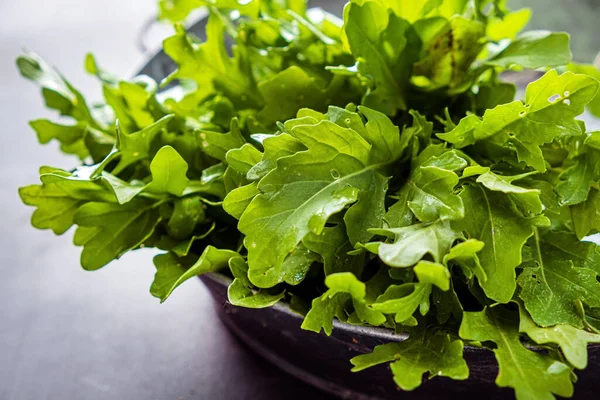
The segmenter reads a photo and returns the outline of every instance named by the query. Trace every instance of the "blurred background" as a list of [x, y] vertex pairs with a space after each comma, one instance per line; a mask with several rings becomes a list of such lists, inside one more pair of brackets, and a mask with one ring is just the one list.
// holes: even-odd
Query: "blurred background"
[[[37, 167], [42, 164], [69, 168], [75, 161], [59, 154], [55, 145], [39, 146], [27, 122], [32, 119], [51, 116], [43, 107], [38, 88], [18, 76], [13, 60], [23, 48], [32, 49], [58, 68], [69, 80], [92, 100], [100, 98], [100, 86], [83, 71], [85, 52], [92, 51], [103, 67], [120, 76], [130, 76], [140, 69], [149, 55], [141, 52], [138, 37], [157, 12], [155, 0], [111, 0], [95, 1], [57, 0], [0, 1], [0, 117], [2, 133], [0, 148], [0, 317], [0, 400], [81, 399], [229, 399], [328, 398], [322, 394], [295, 381], [248, 353], [216, 320], [208, 294], [198, 281], [187, 283], [163, 306], [147, 292], [154, 274], [150, 252], [138, 251], [93, 274], [79, 268], [79, 249], [72, 246], [68, 236], [57, 238], [49, 231], [36, 231], [29, 224], [31, 210], [22, 205], [17, 195], [17, 187], [38, 181]], [[600, 49], [598, 29], [600, 0], [508, 0], [512, 8], [533, 7], [534, 21], [528, 28], [563, 30], [571, 33], [575, 60], [591, 63]], [[143, 38], [148, 49], [157, 49], [169, 28], [153, 24]], [[321, 1], [332, 11], [341, 11], [343, 2]]]

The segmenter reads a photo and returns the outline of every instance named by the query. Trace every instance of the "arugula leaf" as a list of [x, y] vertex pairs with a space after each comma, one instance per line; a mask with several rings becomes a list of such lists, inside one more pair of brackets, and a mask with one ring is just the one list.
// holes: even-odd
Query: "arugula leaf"
[[381, 229], [372, 230], [373, 233], [386, 236], [395, 241], [393, 243], [371, 242], [365, 246], [367, 250], [379, 255], [382, 261], [388, 265], [394, 267], [409, 267], [414, 265], [426, 255], [428, 254], [432, 256], [435, 262], [441, 262], [444, 256], [447, 254], [455, 240], [461, 236], [451, 228], [448, 222], [437, 222], [432, 224], [427, 223], [417, 224], [401, 228]]
[[592, 132], [587, 134], [582, 144], [580, 152], [575, 158], [575, 163], [564, 171], [560, 176], [560, 181], [556, 186], [556, 191], [560, 197], [560, 201], [561, 205], [576, 205], [585, 202], [594, 183], [600, 181], [600, 171], [598, 170], [597, 163], [600, 158], [600, 131]]
[[248, 269], [247, 264], [243, 258], [239, 257], [229, 258], [229, 266], [235, 278], [228, 288], [227, 294], [229, 302], [233, 305], [249, 308], [264, 308], [272, 306], [281, 300], [284, 296], [286, 292], [274, 293], [269, 293], [269, 290], [255, 291], [253, 287], [247, 278], [247, 273]]
[[569, 35], [566, 33], [555, 33], [547, 31], [528, 31], [518, 36], [504, 48], [488, 59], [486, 63], [495, 66], [500, 66], [506, 68], [516, 65], [526, 68], [535, 69], [543, 67], [556, 67], [566, 65], [570, 63], [572, 56], [569, 45]]
[[85, 204], [78, 208], [73, 217], [73, 222], [82, 227], [91, 227], [96, 228], [94, 235], [88, 238], [83, 245], [81, 260], [82, 268], [89, 270], [93, 270], [101, 268], [113, 260], [118, 258], [128, 251], [136, 248], [152, 235], [155, 227], [161, 219], [155, 203], [141, 199], [137, 199], [123, 205], [107, 203], [91, 202]]
[[152, 295], [158, 298], [163, 302], [170, 296], [174, 289], [189, 279], [201, 274], [209, 272], [214, 272], [226, 267], [230, 259], [240, 255], [234, 251], [218, 249], [212, 246], [207, 246], [197, 260], [187, 269], [181, 260], [171, 253], [162, 254], [155, 257], [154, 262], [157, 271], [153, 282], [150, 291]]
[[587, 348], [589, 343], [600, 343], [600, 335], [581, 330], [569, 325], [562, 325], [560, 324], [545, 328], [539, 326], [535, 323], [524, 309], [520, 306], [519, 331], [525, 333], [538, 344], [543, 344], [554, 343], [559, 345], [567, 361], [576, 368], [581, 369], [586, 369], [588, 358]]
[[[34, 123], [34, 128], [38, 133], [41, 143], [47, 143], [51, 138], [55, 138], [61, 142], [61, 148], [72, 154], [78, 154], [83, 160], [90, 154], [95, 161], [103, 159], [108, 153], [115, 141], [115, 133], [110, 131], [107, 127], [94, 117], [82, 94], [77, 90], [55, 70], [44, 62], [39, 56], [32, 52], [28, 52], [17, 58], [17, 66], [22, 76], [38, 84], [42, 89], [42, 95], [48, 108], [58, 111], [60, 115], [72, 118], [82, 130], [77, 132], [69, 125], [42, 123], [38, 122]], [[78, 137], [74, 136], [78, 132]]]
[[325, 278], [325, 283], [329, 289], [321, 296], [313, 300], [311, 309], [306, 316], [301, 328], [319, 333], [322, 328], [327, 335], [331, 334], [333, 327], [332, 321], [335, 316], [341, 320], [345, 320], [344, 311], [347, 301], [351, 300], [357, 316], [364, 323], [376, 326], [380, 325], [386, 322], [386, 317], [380, 312], [369, 307], [367, 301], [367, 289], [365, 284], [357, 279], [352, 273], [348, 272], [330, 274]]
[[351, 52], [358, 60], [358, 73], [370, 82], [362, 103], [368, 107], [379, 110], [388, 115], [394, 115], [397, 110], [407, 110], [407, 91], [413, 65], [418, 59], [420, 48], [419, 38], [410, 24], [394, 13], [390, 13], [381, 3], [373, 1], [365, 1], [360, 4], [356, 2], [349, 2], [344, 9], [344, 30]]
[[488, 297], [498, 302], [505, 303], [511, 300], [516, 288], [515, 275], [515, 268], [521, 264], [521, 249], [528, 239], [533, 236], [535, 227], [547, 224], [546, 217], [523, 218], [513, 212], [509, 198], [501, 193], [487, 190], [480, 186], [466, 186], [460, 194], [465, 206], [466, 213], [464, 219], [452, 224], [455, 229], [466, 232], [469, 238], [476, 239], [486, 244], [479, 253], [479, 258], [487, 279], [479, 282]]
[[459, 183], [459, 178], [456, 172], [467, 166], [467, 162], [454, 152], [449, 151], [438, 157], [434, 156], [415, 169], [408, 181], [412, 192], [409, 196], [408, 206], [419, 220], [425, 222], [432, 222], [439, 219], [446, 220], [461, 219], [464, 215], [464, 207], [461, 198], [454, 194], [454, 188]]
[[550, 356], [526, 348], [519, 339], [518, 325], [512, 316], [497, 310], [501, 307], [487, 308], [480, 312], [464, 312], [459, 334], [464, 340], [487, 341], [493, 341], [497, 347], [493, 351], [499, 366], [499, 373], [496, 379], [496, 384], [501, 387], [510, 387], [514, 389], [518, 400], [533, 399], [551, 399], [553, 394], [565, 397], [570, 397], [574, 391], [570, 377], [572, 368]]
[[396, 384], [403, 390], [413, 390], [420, 386], [423, 380], [423, 375], [428, 373], [429, 377], [444, 376], [457, 380], [467, 379], [469, 375], [469, 369], [463, 357], [463, 342], [444, 332], [429, 332], [421, 327], [410, 331], [410, 337], [398, 343], [390, 343], [376, 346], [372, 353], [354, 357], [351, 361], [354, 366], [352, 371], [357, 372], [378, 364], [391, 362], [390, 367]]
[[[293, 127], [289, 132], [309, 150], [277, 160], [277, 167], [260, 180], [257, 188], [261, 193], [254, 198], [241, 216], [238, 229], [246, 235], [249, 268], [253, 283], [260, 287], [270, 287], [281, 280], [281, 266], [285, 258], [309, 232], [320, 234], [330, 216], [357, 202], [360, 193], [371, 189], [374, 182], [381, 180], [378, 170], [382, 170], [392, 159], [377, 163], [370, 161], [371, 153], [377, 149], [377, 142], [370, 143], [355, 131], [326, 120], [318, 122], [313, 119], [312, 123]], [[362, 234], [365, 225], [371, 227], [379, 225], [379, 221], [371, 219], [367, 222], [346, 218], [347, 231]], [[376, 132], [378, 136], [389, 135], [398, 141], [397, 130]], [[381, 190], [378, 200], [380, 204], [385, 200]], [[314, 160], [327, 160], [316, 164]]]
[[537, 324], [545, 327], [557, 324], [568, 324], [578, 328], [583, 328], [583, 323], [575, 307], [574, 302], [580, 300], [591, 307], [600, 307], [600, 284], [596, 279], [597, 273], [593, 270], [582, 267], [575, 268], [571, 260], [549, 259], [547, 253], [542, 253], [543, 249], [539, 234], [535, 235], [534, 240], [536, 255], [535, 264], [533, 266], [526, 264], [518, 279], [521, 290], [519, 297], [524, 300], [525, 307]]
[[[490, 154], [495, 147], [505, 148], [509, 152], [515, 151], [519, 161], [523, 162], [541, 172], [546, 170], [545, 162], [539, 146], [550, 142], [559, 137], [580, 135], [582, 130], [574, 118], [583, 113], [585, 105], [591, 101], [598, 91], [599, 83], [591, 77], [567, 72], [559, 76], [555, 70], [550, 70], [542, 78], [528, 85], [524, 102], [518, 101], [498, 106], [486, 112], [482, 119], [478, 121], [474, 116], [465, 117], [453, 131], [436, 135], [460, 149], [478, 142], [483, 142], [479, 149]], [[491, 158], [496, 158], [492, 152]]]

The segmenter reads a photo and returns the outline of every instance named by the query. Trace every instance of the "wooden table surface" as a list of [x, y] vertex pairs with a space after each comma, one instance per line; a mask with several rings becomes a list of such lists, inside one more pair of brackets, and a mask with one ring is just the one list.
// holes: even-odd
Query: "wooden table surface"
[[73, 167], [75, 160], [60, 156], [56, 145], [38, 146], [34, 133], [26, 124], [30, 119], [53, 116], [44, 110], [38, 88], [19, 77], [13, 61], [23, 47], [36, 51], [57, 67], [83, 92], [96, 99], [100, 96], [99, 85], [82, 71], [86, 51], [93, 51], [104, 68], [127, 77], [142, 65], [144, 57], [135, 46], [135, 39], [145, 21], [157, 12], [154, 0], [104, 0], [99, 2], [67, 0], [22, 0], [0, 2], [0, 119], [1, 123], [0, 170], [0, 400], [123, 400], [252, 399], [326, 399], [331, 397], [299, 382], [258, 358], [237, 341], [218, 321], [207, 291], [197, 279], [186, 283], [162, 306], [148, 291], [154, 275], [151, 250], [135, 252], [97, 272], [85, 272], [79, 266], [79, 250], [71, 245], [72, 232], [58, 238], [49, 231], [39, 231], [30, 227], [29, 220], [32, 209], [22, 205], [17, 195], [17, 187], [38, 182], [37, 168], [42, 164], [63, 167]]

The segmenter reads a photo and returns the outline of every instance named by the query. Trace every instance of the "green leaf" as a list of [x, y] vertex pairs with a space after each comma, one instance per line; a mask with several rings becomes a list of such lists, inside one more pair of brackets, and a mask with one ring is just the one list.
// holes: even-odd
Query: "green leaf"
[[519, 160], [541, 172], [546, 170], [545, 162], [539, 146], [552, 141], [559, 137], [580, 135], [582, 130], [574, 118], [583, 113], [585, 105], [591, 101], [597, 93], [599, 85], [595, 79], [585, 75], [578, 75], [567, 72], [559, 76], [555, 70], [551, 70], [538, 80], [528, 85], [524, 102], [518, 101], [498, 106], [487, 111], [478, 125], [473, 115], [463, 118], [457, 127], [451, 132], [439, 136], [460, 149], [483, 140], [479, 151], [484, 154], [490, 153], [491, 158], [497, 158], [492, 150], [498, 147], [505, 149], [503, 154], [515, 151]]
[[437, 35], [429, 40], [425, 57], [415, 65], [415, 74], [426, 77], [436, 86], [448, 85], [452, 88], [462, 82], [468, 69], [484, 46], [481, 40], [485, 34], [485, 25], [479, 21], [465, 18], [459, 15], [453, 15]]
[[570, 207], [572, 221], [575, 232], [577, 236], [580, 240], [590, 234], [600, 231], [600, 192], [598, 189], [592, 188], [586, 200], [582, 203]]
[[322, 328], [327, 335], [331, 334], [333, 327], [332, 321], [335, 316], [341, 320], [345, 320], [345, 308], [348, 302], [351, 300], [358, 318], [364, 323], [376, 326], [380, 325], [386, 322], [386, 317], [380, 312], [372, 309], [368, 307], [367, 296], [367, 289], [365, 284], [357, 279], [354, 274], [347, 272], [330, 274], [325, 278], [325, 283], [329, 289], [321, 296], [313, 300], [312, 307], [306, 316], [302, 326], [303, 329], [312, 331], [319, 333]]
[[256, 107], [262, 104], [262, 100], [253, 85], [248, 75], [241, 70], [237, 57], [230, 58], [225, 47], [224, 39], [225, 27], [220, 15], [211, 12], [206, 28], [207, 41], [199, 44], [193, 37], [187, 35], [183, 26], [177, 25], [175, 35], [165, 40], [163, 44], [165, 53], [170, 56], [178, 66], [177, 71], [169, 76], [168, 80], [187, 78], [196, 81], [198, 85], [197, 97], [201, 99], [220, 92], [227, 96], [233, 103], [237, 107], [243, 108]]
[[515, 268], [521, 264], [521, 249], [529, 237], [533, 236], [535, 226], [546, 223], [545, 218], [522, 218], [513, 212], [510, 200], [507, 196], [500, 192], [489, 191], [480, 186], [466, 186], [460, 195], [464, 203], [466, 212], [463, 220], [454, 222], [453, 227], [458, 230], [466, 232], [469, 238], [478, 240], [486, 244], [478, 254], [487, 279], [479, 282], [488, 297], [498, 302], [505, 303], [511, 300], [516, 287]]
[[226, 160], [229, 166], [241, 174], [246, 175], [250, 170], [253, 167], [262, 160], [262, 153], [252, 145], [247, 143], [240, 147], [242, 148], [229, 150], [226, 155]]
[[246, 261], [240, 257], [234, 257], [229, 260], [229, 266], [235, 278], [228, 288], [227, 292], [228, 300], [232, 305], [249, 308], [264, 308], [272, 306], [281, 300], [285, 296], [285, 291], [278, 292], [269, 289], [265, 290], [256, 291], [247, 278], [248, 268]]
[[[585, 64], [578, 64], [572, 63], [567, 66], [568, 70], [574, 73], [579, 74], [585, 74], [591, 76], [600, 82], [600, 71], [597, 66], [593, 65]], [[593, 115], [600, 118], [600, 95], [597, 94], [595, 98], [588, 104], [588, 111]]]
[[190, 268], [185, 268], [180, 260], [175, 256], [169, 253], [157, 256], [154, 261], [157, 272], [150, 291], [152, 295], [158, 298], [163, 302], [170, 296], [174, 289], [189, 279], [202, 274], [210, 272], [215, 272], [223, 268], [227, 267], [229, 260], [233, 257], [239, 256], [239, 254], [230, 250], [224, 250], [218, 249], [212, 246], [207, 246], [196, 262]]
[[600, 247], [595, 242], [581, 241], [571, 233], [563, 232], [553, 232], [551, 231], [543, 235], [543, 243], [542, 243], [544, 255], [550, 259], [558, 261], [572, 261], [575, 267], [579, 267], [591, 269], [600, 274]]
[[289, 156], [306, 149], [299, 140], [288, 134], [282, 132], [282, 134], [265, 138], [262, 143], [264, 148], [264, 154], [262, 160], [250, 169], [247, 174], [248, 179], [253, 180], [257, 180], [263, 177], [272, 170], [275, 169], [277, 160], [284, 157]]
[[448, 291], [450, 288], [450, 281], [451, 277], [450, 272], [443, 264], [433, 263], [426, 261], [420, 261], [414, 268], [415, 274], [421, 284], [431, 284], [436, 286], [443, 291]]
[[381, 3], [373, 1], [365, 1], [361, 4], [354, 2], [348, 3], [344, 10], [344, 30], [351, 51], [354, 57], [359, 60], [358, 65], [359, 75], [370, 81], [368, 90], [363, 98], [362, 104], [378, 110], [388, 115], [395, 115], [397, 110], [407, 110], [407, 93], [413, 65], [418, 59], [420, 48], [420, 40], [413, 28], [409, 23], [395, 14], [389, 12]]
[[187, 238], [193, 234], [195, 229], [196, 225], [204, 221], [206, 217], [205, 206], [202, 200], [199, 196], [190, 196], [175, 200], [174, 205], [173, 212], [168, 222], [167, 227], [169, 235], [176, 239], [182, 240]]
[[255, 293], [240, 281], [236, 279], [229, 285], [227, 293], [229, 301], [232, 305], [241, 307], [258, 309], [270, 307], [279, 302], [284, 297], [285, 291], [278, 294], [271, 294], [260, 291]]
[[490, 190], [504, 193], [508, 196], [510, 200], [524, 215], [533, 214], [540, 214], [543, 210], [543, 206], [540, 197], [541, 192], [536, 189], [529, 189], [512, 184], [512, 182], [525, 178], [531, 175], [530, 173], [512, 176], [504, 176], [488, 171], [478, 177], [476, 181]]
[[533, 69], [562, 66], [569, 64], [571, 62], [572, 56], [569, 45], [569, 35], [566, 33], [557, 33], [546, 31], [529, 31], [520, 35], [504, 48], [485, 62], [491, 65], [507, 68], [510, 68], [515, 65], [525, 68]]
[[435, 262], [441, 262], [443, 258], [450, 249], [453, 243], [459, 236], [456, 232], [451, 229], [449, 224], [445, 222], [437, 222], [432, 224], [427, 223], [417, 224], [401, 228], [383, 229], [379, 229], [373, 230], [373, 233], [390, 237], [394, 239], [393, 243], [372, 242], [367, 244], [366, 248], [373, 253], [378, 254], [382, 261], [388, 265], [394, 267], [406, 267], [413, 266], [426, 255], [431, 255]]
[[474, 274], [476, 276], [480, 283], [487, 281], [487, 275], [481, 264], [477, 253], [484, 249], [485, 243], [475, 239], [468, 239], [453, 246], [443, 259], [443, 264], [448, 266], [450, 262], [457, 264], [462, 268], [463, 272], [468, 279], [471, 279]]
[[75, 154], [82, 160], [89, 156], [89, 152], [85, 146], [84, 140], [87, 129], [86, 124], [82, 123], [78, 123], [73, 125], [68, 125], [58, 124], [45, 119], [39, 119], [30, 122], [30, 126], [37, 132], [38, 140], [42, 145], [48, 143], [54, 139], [61, 143], [61, 151], [68, 154]]
[[147, 187], [148, 191], [156, 193], [169, 193], [178, 196], [182, 196], [189, 183], [189, 180], [186, 175], [189, 166], [186, 162], [172, 146], [164, 146], [157, 152], [150, 165], [150, 169], [152, 174], [152, 181]]
[[[115, 142], [115, 133], [109, 130], [106, 125], [97, 120], [93, 115], [82, 94], [78, 91], [54, 69], [47, 64], [35, 53], [27, 52], [17, 58], [17, 66], [22, 76], [36, 83], [41, 87], [46, 106], [59, 112], [61, 116], [71, 117], [78, 126], [86, 127], [82, 134], [81, 141], [75, 141], [71, 143], [63, 143], [61, 147], [68, 153], [77, 154], [82, 158], [90, 154], [95, 161], [103, 159], [110, 151]], [[53, 132], [37, 133], [47, 139], [50, 134], [59, 139], [66, 136], [72, 138], [73, 130], [67, 127], [62, 133], [57, 132], [58, 126], [52, 126]], [[41, 127], [38, 122], [36, 129], [49, 128], [49, 126]]]
[[496, 379], [496, 384], [501, 387], [510, 387], [514, 389], [518, 400], [541, 399], [552, 399], [554, 394], [564, 397], [570, 397], [573, 393], [573, 388], [571, 380], [571, 368], [548, 355], [527, 349], [520, 340], [517, 320], [515, 314], [500, 313], [499, 306], [491, 309], [486, 307], [482, 312], [464, 312], [459, 334], [464, 340], [485, 341], [493, 341], [497, 347], [493, 351], [499, 366], [499, 373]]
[[[241, 216], [238, 229], [246, 235], [249, 267], [253, 277], [261, 276], [261, 282], [252, 281], [259, 287], [269, 287], [280, 280], [280, 268], [285, 258], [308, 233], [320, 234], [330, 216], [361, 199], [361, 192], [372, 190], [374, 182], [381, 182], [379, 170], [386, 168], [384, 163], [370, 164], [372, 145], [355, 131], [325, 120], [315, 124], [297, 125], [289, 132], [309, 150], [278, 159], [277, 166], [258, 183], [258, 189], [261, 193], [254, 198]], [[381, 222], [375, 219], [376, 214], [366, 222], [350, 217], [346, 219], [347, 230], [352, 238], [361, 237], [365, 228], [377, 226]], [[377, 201], [381, 205], [384, 201], [384, 192], [380, 189]], [[397, 135], [397, 131], [378, 133]], [[348, 211], [352, 217], [352, 206]]]
[[429, 378], [443, 376], [458, 380], [466, 380], [469, 375], [469, 369], [463, 357], [463, 341], [454, 338], [450, 334], [439, 331], [434, 333], [422, 329], [410, 330], [410, 337], [398, 343], [390, 343], [376, 346], [372, 353], [354, 357], [351, 361], [354, 366], [352, 372], [357, 372], [379, 364], [391, 362], [390, 367], [396, 384], [403, 390], [413, 390], [420, 386], [423, 381], [423, 375], [428, 374]]
[[260, 193], [256, 182], [243, 186], [242, 186], [229, 192], [223, 203], [223, 209], [232, 216], [237, 219], [241, 218], [241, 217], [253, 199]]
[[112, 172], [118, 174], [128, 167], [142, 160], [146, 160], [152, 158], [152, 153], [151, 149], [159, 134], [167, 129], [169, 123], [173, 118], [172, 114], [164, 117], [152, 124], [134, 133], [126, 133], [117, 129], [117, 142], [116, 146], [119, 151], [120, 158], [119, 162]]
[[527, 334], [532, 340], [541, 345], [552, 343], [559, 345], [567, 361], [576, 368], [581, 369], [585, 369], [588, 361], [588, 354], [587, 349], [589, 343], [600, 343], [600, 335], [587, 332], [569, 325], [557, 325], [545, 328], [538, 326], [524, 309], [520, 306], [520, 316], [519, 331]]
[[433, 157], [415, 169], [408, 182], [413, 193], [409, 197], [408, 206], [417, 218], [423, 222], [432, 222], [438, 220], [451, 220], [464, 218], [464, 207], [461, 198], [454, 194], [454, 188], [459, 183], [459, 178], [455, 171], [463, 169], [468, 163], [453, 151], [448, 151], [437, 157]]
[[574, 164], [565, 170], [559, 177], [561, 181], [556, 186], [556, 191], [560, 198], [560, 205], [577, 205], [584, 202], [588, 197], [590, 190], [595, 183], [600, 181], [600, 170], [598, 167], [600, 159], [600, 150], [597, 143], [600, 139], [600, 131], [595, 131], [587, 134], [583, 143], [580, 153], [575, 159]]
[[409, 319], [419, 307], [421, 315], [425, 315], [429, 310], [429, 299], [432, 289], [432, 285], [427, 283], [408, 283], [400, 285], [392, 285], [370, 305], [373, 309], [386, 314], [395, 314], [395, 318], [396, 322], [401, 322]]
[[348, 238], [344, 224], [339, 224], [331, 227], [325, 227], [322, 233], [318, 235], [311, 233], [305, 236], [302, 243], [311, 251], [320, 255], [324, 266], [324, 271], [326, 275], [341, 272], [350, 272], [359, 277], [365, 265], [364, 254], [352, 255], [347, 254], [354, 249]]
[[73, 222], [81, 227], [97, 228], [93, 237], [86, 241], [81, 256], [81, 266], [87, 270], [96, 270], [106, 265], [111, 261], [120, 257], [125, 253], [140, 246], [146, 239], [150, 237], [161, 218], [153, 202], [138, 199], [122, 205], [108, 203], [90, 202], [83, 205], [76, 211], [73, 217]]
[[291, 66], [269, 79], [263, 81], [258, 84], [258, 91], [265, 100], [265, 105], [259, 113], [258, 118], [267, 125], [279, 121], [284, 121], [295, 116], [298, 110], [304, 107], [319, 110], [323, 110], [330, 104], [332, 99], [327, 92], [327, 88], [305, 70], [298, 66]]
[[596, 280], [597, 274], [594, 270], [581, 267], [574, 267], [573, 262], [549, 258], [538, 235], [536, 234], [534, 243], [536, 247], [536, 256], [534, 265], [526, 264], [518, 279], [521, 290], [518, 296], [524, 301], [525, 307], [536, 323], [544, 327], [559, 324], [567, 324], [583, 329], [583, 323], [574, 303], [579, 300], [591, 307], [600, 307], [600, 283]]
[[86, 202], [82, 200], [72, 197], [55, 185], [30, 185], [19, 189], [19, 194], [24, 204], [36, 207], [31, 219], [31, 224], [38, 229], [51, 229], [55, 234], [60, 235], [67, 231], [73, 225], [73, 217], [78, 208]]
[[197, 136], [199, 144], [204, 152], [212, 157], [225, 162], [227, 152], [232, 149], [236, 149], [244, 145], [246, 141], [243, 137], [240, 130], [238, 120], [235, 118], [231, 120], [230, 132], [228, 133], [213, 132], [205, 130], [200, 131]]
[[302, 329], [318, 333], [322, 330], [329, 336], [333, 330], [333, 319], [336, 317], [343, 322], [346, 318], [345, 305], [350, 299], [350, 294], [342, 293], [331, 298], [322, 296], [316, 298], [312, 301], [312, 305], [301, 326]]

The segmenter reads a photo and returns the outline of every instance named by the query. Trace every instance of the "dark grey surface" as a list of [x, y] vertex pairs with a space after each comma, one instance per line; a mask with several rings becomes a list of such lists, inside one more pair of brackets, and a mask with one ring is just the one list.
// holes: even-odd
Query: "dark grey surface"
[[94, 50], [102, 66], [126, 77], [143, 64], [143, 57], [135, 48], [135, 37], [146, 19], [155, 12], [154, 0], [104, 0], [100, 2], [80, 2], [72, 0], [22, 0], [17, 2], [0, 1], [0, 118], [1, 124], [0, 167], [0, 400], [101, 400], [124, 399], [139, 400], [236, 399], [325, 399], [331, 397], [293, 379], [250, 353], [219, 323], [207, 290], [195, 279], [179, 289], [167, 303], [161, 305], [147, 291], [153, 278], [152, 251], [143, 251], [128, 255], [97, 272], [83, 272], [79, 266], [79, 251], [70, 244], [72, 233], [58, 238], [49, 231], [36, 231], [28, 225], [32, 209], [22, 206], [17, 195], [17, 186], [37, 182], [37, 167], [43, 164], [65, 167], [73, 166], [74, 161], [60, 156], [55, 145], [42, 147], [37, 144], [34, 133], [27, 125], [28, 120], [52, 115], [43, 109], [38, 89], [18, 77], [13, 60], [24, 45], [38, 52], [61, 70], [81, 90], [97, 99], [100, 92], [94, 80], [84, 76], [82, 62], [86, 51]]

